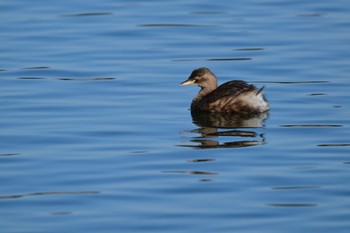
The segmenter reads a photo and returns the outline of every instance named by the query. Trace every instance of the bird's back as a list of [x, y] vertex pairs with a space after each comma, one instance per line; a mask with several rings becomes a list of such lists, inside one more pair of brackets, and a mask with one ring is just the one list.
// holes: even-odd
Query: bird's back
[[265, 98], [262, 93], [262, 89], [258, 90], [255, 86], [247, 84], [245, 81], [238, 80], [234, 81], [230, 81], [223, 84], [203, 97], [202, 99], [197, 102], [192, 103], [191, 109], [194, 111], [224, 112], [249, 113], [256, 113], [263, 112], [268, 110], [268, 105]]

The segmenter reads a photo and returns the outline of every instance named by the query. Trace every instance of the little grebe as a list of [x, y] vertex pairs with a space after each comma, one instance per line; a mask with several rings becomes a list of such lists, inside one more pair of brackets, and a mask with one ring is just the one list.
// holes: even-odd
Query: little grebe
[[218, 87], [216, 76], [207, 68], [203, 67], [193, 70], [193, 71], [188, 79], [180, 84], [180, 85], [184, 86], [192, 84], [199, 86], [201, 89], [191, 103], [191, 111], [196, 112], [204, 111], [209, 112], [243, 113], [244, 114], [255, 114], [265, 112], [269, 110], [269, 105], [262, 92], [264, 87], [258, 89], [253, 85], [249, 85], [244, 81], [238, 80], [226, 82]]

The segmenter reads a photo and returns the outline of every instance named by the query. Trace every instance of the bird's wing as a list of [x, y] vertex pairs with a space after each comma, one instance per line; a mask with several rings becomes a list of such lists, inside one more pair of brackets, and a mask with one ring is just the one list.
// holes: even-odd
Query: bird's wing
[[202, 98], [199, 104], [200, 109], [205, 111], [216, 105], [222, 105], [223, 108], [224, 103], [231, 100], [241, 94], [246, 92], [250, 92], [254, 91], [258, 93], [259, 91], [252, 85], [250, 85], [244, 81], [238, 80], [234, 80], [236, 81], [230, 81], [225, 83], [221, 85], [216, 89], [211, 92]]
[[206, 96], [205, 97], [207, 103], [210, 102], [216, 101], [216, 100], [228, 97], [232, 98], [233, 97], [237, 96], [242, 93], [249, 91], [257, 91], [257, 89], [252, 85], [250, 85], [244, 81], [238, 80], [234, 81], [230, 81], [225, 83], [221, 85], [216, 89], [211, 92]]

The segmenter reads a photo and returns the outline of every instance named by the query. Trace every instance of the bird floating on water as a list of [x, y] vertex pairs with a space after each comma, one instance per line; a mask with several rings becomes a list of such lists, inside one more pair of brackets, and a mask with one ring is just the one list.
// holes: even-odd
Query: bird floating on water
[[184, 86], [193, 84], [199, 86], [201, 89], [192, 101], [191, 106], [191, 111], [194, 112], [202, 112], [200, 111], [209, 112], [235, 113], [244, 114], [257, 114], [269, 111], [269, 105], [263, 93], [264, 87], [258, 89], [253, 85], [251, 85], [244, 81], [240, 80], [229, 81], [219, 86], [218, 85], [216, 76], [207, 67], [202, 67], [192, 71], [192, 72], [188, 79], [180, 84], [180, 85]]

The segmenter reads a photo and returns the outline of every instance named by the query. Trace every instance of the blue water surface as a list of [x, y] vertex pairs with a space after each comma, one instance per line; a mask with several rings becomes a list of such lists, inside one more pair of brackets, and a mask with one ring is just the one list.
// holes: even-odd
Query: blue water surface
[[[118, 1], [114, 0], [84, 1], [80, 0], [46, 1], [4, 0], [0, 4], [0, 226], [1, 232], [13, 233], [26, 232], [205, 232], [349, 232], [350, 226], [350, 129], [349, 81], [350, 65], [350, 4], [344, 0], [324, 1], [259, 0], [217, 1]], [[198, 90], [196, 87], [180, 87], [179, 83], [185, 80], [194, 68], [208, 66], [218, 77], [220, 83], [235, 79], [243, 79], [259, 87], [265, 86], [265, 94], [271, 105], [270, 113], [255, 119], [220, 118], [200, 119], [192, 118], [189, 109], [190, 102]]]

